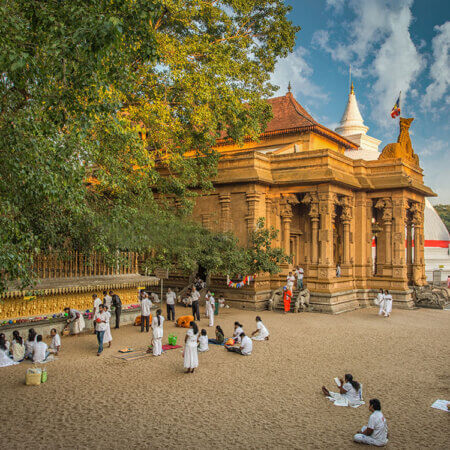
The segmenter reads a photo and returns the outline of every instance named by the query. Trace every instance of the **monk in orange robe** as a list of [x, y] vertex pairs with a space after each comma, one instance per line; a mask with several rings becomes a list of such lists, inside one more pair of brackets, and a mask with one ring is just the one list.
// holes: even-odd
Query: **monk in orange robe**
[[283, 290], [284, 291], [283, 295], [284, 309], [285, 313], [289, 312], [291, 308], [291, 304], [292, 292], [286, 287], [284, 287]]

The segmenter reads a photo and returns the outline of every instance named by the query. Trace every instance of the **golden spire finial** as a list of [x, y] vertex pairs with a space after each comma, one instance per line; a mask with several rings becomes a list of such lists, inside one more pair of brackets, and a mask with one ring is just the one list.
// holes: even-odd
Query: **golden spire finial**
[[350, 94], [354, 94], [354, 86], [352, 81], [351, 84]]
[[291, 91], [291, 84], [289, 80], [288, 87], [288, 93], [292, 92]]

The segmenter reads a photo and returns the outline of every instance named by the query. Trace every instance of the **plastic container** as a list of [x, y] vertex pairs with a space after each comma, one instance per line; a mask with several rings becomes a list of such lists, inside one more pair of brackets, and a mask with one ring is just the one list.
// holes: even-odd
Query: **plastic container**
[[176, 345], [177, 343], [177, 336], [172, 334], [171, 333], [168, 337], [168, 341], [169, 345]]
[[48, 377], [46, 369], [43, 369], [41, 375], [41, 383], [45, 383], [47, 381], [47, 377]]

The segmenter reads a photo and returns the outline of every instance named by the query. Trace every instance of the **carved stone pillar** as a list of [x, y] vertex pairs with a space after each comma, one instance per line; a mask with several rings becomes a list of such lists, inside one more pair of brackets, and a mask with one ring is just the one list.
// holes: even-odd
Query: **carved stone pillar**
[[272, 205], [273, 203], [271, 198], [266, 193], [266, 200], [265, 198], [266, 206], [266, 218], [265, 223], [267, 228], [269, 228], [271, 225], [271, 219]]
[[319, 265], [331, 266], [333, 259], [333, 241], [332, 213], [334, 210], [334, 199], [332, 195], [328, 194], [319, 194], [319, 201], [320, 226], [319, 235]]
[[292, 209], [290, 204], [286, 203], [282, 208], [281, 212], [282, 236], [282, 246], [286, 254], [290, 256], [290, 249], [291, 229], [292, 213]]
[[406, 253], [408, 270], [411, 268], [413, 260], [412, 259], [412, 223], [410, 218], [408, 218], [406, 222], [406, 233], [407, 249]]
[[209, 230], [211, 230], [211, 215], [209, 214], [202, 214], [201, 218], [202, 224], [203, 227]]
[[[377, 237], [377, 264], [381, 270], [377, 269], [377, 274], [382, 275], [392, 275], [392, 213], [393, 215], [392, 206], [392, 200], [388, 198], [378, 200], [375, 206], [378, 209], [382, 211], [382, 215], [381, 219], [382, 225], [382, 230]], [[380, 259], [380, 264], [378, 264], [378, 259]], [[378, 248], [379, 242], [380, 244], [380, 248]]]
[[220, 218], [221, 230], [225, 232], [231, 230], [231, 194], [229, 193], [219, 194], [220, 214]]
[[248, 207], [248, 213], [245, 218], [247, 222], [247, 234], [249, 234], [255, 229], [257, 217], [256, 218], [257, 204], [259, 200], [260, 193], [246, 193], [246, 199]]
[[423, 254], [424, 250], [423, 229], [424, 221], [423, 208], [423, 204], [415, 203], [411, 206], [412, 220], [414, 227], [414, 251], [413, 274], [413, 279], [415, 285], [420, 285], [424, 284], [424, 261]]
[[344, 204], [341, 217], [343, 225], [343, 264], [350, 264], [350, 224], [352, 216], [351, 211], [351, 207]]
[[319, 205], [317, 193], [307, 193], [301, 202], [309, 206], [309, 215], [311, 222], [311, 229], [310, 252], [310, 260], [312, 264], [318, 264], [318, 242], [319, 216]]

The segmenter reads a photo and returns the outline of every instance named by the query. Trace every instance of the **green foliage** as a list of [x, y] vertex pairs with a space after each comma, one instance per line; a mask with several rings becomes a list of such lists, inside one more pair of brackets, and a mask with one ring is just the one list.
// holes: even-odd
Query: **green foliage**
[[445, 225], [449, 231], [450, 233], [450, 205], [439, 204], [434, 206], [435, 209], [441, 218]]
[[[30, 254], [57, 249], [73, 249], [85, 252], [94, 250], [113, 255], [117, 249], [144, 251], [156, 245], [171, 258], [179, 257], [182, 265], [189, 266], [191, 259], [182, 252], [174, 236], [159, 244], [155, 235], [170, 222], [175, 229], [181, 218], [171, 215], [164, 202], [155, 203], [154, 193], [175, 196], [188, 208], [193, 202], [189, 200], [200, 189], [209, 189], [217, 167], [218, 156], [213, 147], [218, 137], [226, 135], [240, 142], [246, 136], [257, 137], [271, 117], [270, 107], [262, 100], [274, 91], [268, 80], [276, 60], [292, 50], [297, 29], [285, 18], [289, 10], [282, 0], [98, 0], [94, 2], [83, 0], [7, 0], [0, 5], [0, 192], [0, 291], [7, 278], [29, 284]], [[179, 236], [195, 246], [205, 238], [200, 230], [184, 222], [177, 227], [188, 234]], [[86, 189], [85, 179], [95, 175], [96, 184]], [[222, 235], [222, 247], [232, 242], [232, 237]], [[224, 262], [216, 260], [210, 267], [223, 267]], [[193, 249], [193, 254], [200, 258], [202, 250]], [[230, 256], [227, 263], [239, 262]]]

